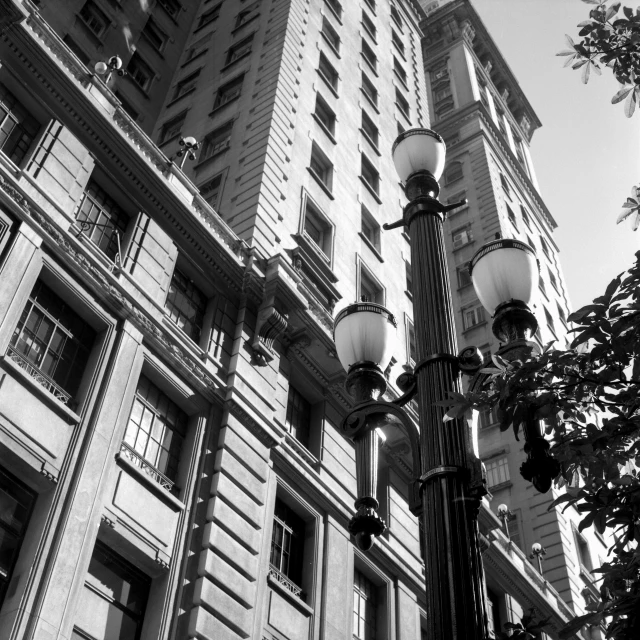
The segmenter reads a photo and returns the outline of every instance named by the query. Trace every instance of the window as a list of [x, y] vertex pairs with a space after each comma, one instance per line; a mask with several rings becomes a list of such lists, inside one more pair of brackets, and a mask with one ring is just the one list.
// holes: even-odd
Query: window
[[375, 15], [375, 10], [376, 6], [375, 4], [375, 0], [365, 0], [365, 1], [367, 5], [371, 10]]
[[511, 193], [511, 191], [508, 182], [505, 177], [501, 172], [500, 174], [500, 179], [501, 185], [506, 195], [510, 197]]
[[469, 271], [469, 264], [465, 264], [456, 268], [456, 272], [457, 276], [458, 288], [466, 287], [472, 284], [472, 280]]
[[151, 579], [99, 541], [96, 541], [78, 608], [75, 629], [83, 633], [74, 632], [72, 636], [74, 640], [89, 637], [99, 640], [137, 640], [140, 636], [151, 583]]
[[464, 330], [470, 329], [484, 322], [484, 309], [480, 306], [473, 307], [467, 308], [462, 311], [463, 319], [463, 324]]
[[378, 102], [378, 93], [375, 87], [371, 81], [362, 73], [362, 90], [365, 95], [372, 104], [377, 108]]
[[540, 240], [543, 251], [546, 257], [551, 260], [552, 258], [550, 249], [548, 244], [546, 240], [542, 237], [540, 237]]
[[156, 476], [156, 480], [168, 489], [172, 487], [177, 475], [183, 441], [186, 433], [188, 417], [180, 407], [176, 404], [145, 375], [141, 373], [123, 442], [124, 447], [135, 456], [134, 463], [146, 469], [149, 465], [162, 476]]
[[330, 191], [332, 188], [333, 166], [326, 156], [315, 143], [313, 143], [309, 168], [313, 176]]
[[380, 226], [363, 204], [361, 207], [361, 232], [364, 237], [375, 249], [376, 251], [381, 252], [380, 237]]
[[149, 18], [146, 23], [143, 29], [143, 34], [154, 48], [158, 51], [162, 51], [167, 43], [168, 38], [167, 34], [162, 31], [153, 20], [152, 18]]
[[503, 136], [507, 137], [507, 132], [505, 120], [505, 115], [503, 111], [499, 109], [496, 109], [497, 123], [499, 129]]
[[0, 83], [0, 150], [12, 161], [18, 165], [22, 162], [29, 148], [34, 141], [40, 127], [39, 123], [7, 88], [4, 84]]
[[394, 55], [393, 61], [394, 59], [394, 72], [399, 78], [406, 87], [407, 84], [407, 75], [402, 65]]
[[519, 548], [522, 549], [522, 543], [519, 523], [521, 516], [519, 510], [513, 511], [513, 515], [511, 519], [507, 523], [507, 527], [510, 541]]
[[207, 203], [217, 210], [222, 192], [222, 180], [223, 174], [220, 173], [199, 187], [200, 192]]
[[125, 232], [128, 221], [128, 216], [119, 206], [94, 180], [90, 180], [85, 190], [84, 195], [76, 215], [76, 219], [86, 236], [102, 251], [112, 260], [119, 256], [121, 248], [120, 241]]
[[479, 89], [480, 99], [482, 103], [485, 107], [486, 109], [490, 109], [487, 86], [482, 83], [479, 83]]
[[184, 95], [185, 95], [195, 89], [197, 85], [198, 78], [200, 74], [200, 70], [195, 72], [180, 80], [176, 85], [172, 99], [175, 100]]
[[391, 6], [390, 11], [391, 16], [399, 30], [403, 33], [403, 27], [402, 20], [398, 11], [395, 6]]
[[322, 252], [328, 260], [331, 258], [332, 250], [332, 245], [333, 227], [324, 217], [308, 197], [306, 203], [304, 223], [304, 232]]
[[215, 109], [220, 107], [236, 99], [240, 96], [244, 79], [244, 74], [243, 74], [233, 79], [220, 87], [217, 92], [213, 107]]
[[392, 29], [392, 42], [396, 48], [404, 58], [405, 55], [405, 47], [403, 42], [400, 36]]
[[338, 53], [340, 49], [340, 38], [337, 32], [329, 22], [326, 17], [323, 17], [322, 29], [321, 32], [323, 36], [332, 48]]
[[63, 41], [67, 46], [78, 58], [83, 64], [88, 65], [90, 61], [90, 57], [71, 36], [68, 34], [64, 36]]
[[567, 318], [566, 314], [564, 310], [560, 305], [559, 303], [556, 303], [557, 307], [558, 314], [561, 320], [566, 327], [567, 325]]
[[361, 155], [361, 176], [367, 186], [369, 186], [373, 192], [377, 195], [379, 194], [380, 182], [380, 178], [379, 173], [367, 158], [363, 155]]
[[466, 226], [465, 228], [456, 230], [457, 231], [452, 232], [452, 237], [453, 249], [456, 250], [472, 242], [473, 240], [472, 230]]
[[447, 186], [463, 178], [463, 170], [462, 163], [454, 161], [449, 164], [445, 170], [444, 175], [444, 181], [446, 186]]
[[340, 20], [342, 13], [342, 6], [338, 0], [325, 0], [325, 3]]
[[551, 332], [552, 332], [555, 336], [556, 332], [554, 321], [551, 315], [548, 310], [544, 307], [544, 311], [546, 323]]
[[384, 290], [382, 286], [367, 269], [360, 265], [360, 289], [358, 299], [363, 302], [372, 302], [384, 305]]
[[175, 18], [181, 10], [181, 6], [178, 0], [157, 0], [157, 4], [159, 4], [167, 13], [170, 17]]
[[531, 230], [531, 218], [529, 213], [527, 209], [521, 203], [520, 207], [521, 215], [527, 227]]
[[362, 131], [365, 135], [369, 142], [377, 149], [379, 145], [379, 133], [378, 129], [372, 120], [365, 111], [362, 111]]
[[354, 593], [353, 638], [359, 640], [376, 640], [376, 607], [377, 603], [376, 592], [376, 587], [366, 576], [356, 569], [354, 572]]
[[200, 162], [224, 151], [229, 148], [232, 130], [233, 121], [230, 121], [208, 134], [204, 139], [202, 145], [202, 150], [200, 156]]
[[147, 91], [150, 86], [155, 74], [149, 65], [145, 62], [142, 59], [136, 51], [132, 56], [127, 66], [127, 71], [132, 80], [144, 91]]
[[510, 480], [509, 470], [507, 457], [505, 456], [499, 458], [493, 459], [485, 462], [488, 489], [489, 488], [496, 486]]
[[251, 17], [256, 17], [257, 14], [254, 13], [255, 9], [251, 8], [239, 12], [236, 18], [235, 27], [233, 28], [238, 29], [245, 24], [249, 22]]
[[309, 445], [309, 441], [311, 418], [311, 404], [290, 382], [288, 395], [286, 417], [285, 423], [291, 435], [307, 448]]
[[105, 32], [110, 24], [110, 21], [107, 17], [92, 0], [88, 0], [80, 10], [79, 15], [83, 22], [96, 37], [100, 38]]
[[405, 259], [405, 270], [406, 292], [412, 295], [412, 275], [411, 264]]
[[574, 536], [576, 545], [576, 549], [581, 568], [590, 573], [593, 568], [593, 563], [592, 563], [590, 551], [588, 543], [584, 536], [578, 531], [574, 529]]
[[362, 15], [362, 23], [365, 30], [375, 42], [377, 33], [376, 28], [373, 22], [363, 10]]
[[413, 322], [408, 319], [406, 324], [407, 342], [407, 359], [409, 363], [413, 365], [417, 361], [416, 352], [415, 331]]
[[187, 50], [186, 58], [185, 63], [195, 58], [206, 51], [208, 47], [207, 46], [211, 36], [211, 34], [208, 34], [202, 38], [191, 44]]
[[270, 561], [270, 574], [295, 595], [301, 596], [300, 586], [302, 575], [303, 553], [304, 542], [305, 522], [292, 509], [281, 500], [276, 497], [271, 544]]
[[34, 287], [11, 339], [8, 352], [13, 361], [35, 378], [48, 391], [64, 404], [68, 404], [77, 392], [96, 336], [95, 331], [72, 309], [46, 285], [40, 279]]
[[373, 51], [366, 41], [363, 38], [362, 43], [362, 47], [361, 51], [363, 56], [366, 61], [370, 66], [375, 73], [377, 70], [377, 58]]
[[188, 277], [177, 268], [175, 268], [173, 274], [165, 307], [172, 321], [176, 323], [194, 342], [199, 343], [207, 301], [205, 296], [193, 283]]
[[544, 279], [540, 278], [539, 279], [539, 287], [540, 291], [544, 294], [544, 296], [548, 298], [548, 293], [547, 295], [546, 287]]
[[0, 467], [0, 503], [2, 507], [0, 511], [0, 606], [2, 603], [7, 589], [11, 580], [12, 574], [27, 527], [36, 498], [36, 495], [11, 474]]
[[228, 65], [250, 54], [252, 49], [253, 34], [252, 34], [230, 47], [227, 54], [225, 64]]
[[219, 4], [203, 13], [199, 18], [197, 26], [197, 30], [198, 29], [202, 28], [218, 19], [222, 3]]
[[337, 71], [331, 64], [324, 54], [320, 53], [318, 70], [321, 76], [334, 91], [337, 91], [339, 76]]
[[554, 288], [558, 293], [560, 292], [559, 287], [557, 280], [555, 276], [551, 270], [548, 270], [548, 273], [549, 279], [551, 283]]
[[314, 116], [331, 135], [332, 137], [335, 133], [335, 128], [336, 118], [335, 114], [323, 98], [318, 94], [316, 94], [316, 102]]
[[515, 214], [511, 208], [508, 204], [506, 204], [507, 214], [510, 221], [516, 230], [518, 229], [517, 220]]
[[408, 119], [410, 119], [410, 112], [409, 103], [399, 90], [396, 87], [395, 96], [396, 100], [396, 104], [403, 115]]
[[159, 137], [159, 144], [163, 144], [179, 136], [181, 133], [186, 117], [186, 112], [183, 112], [162, 125]]
[[487, 428], [494, 425], [498, 422], [497, 417], [497, 410], [494, 408], [485, 408], [479, 411], [479, 424], [480, 428]]

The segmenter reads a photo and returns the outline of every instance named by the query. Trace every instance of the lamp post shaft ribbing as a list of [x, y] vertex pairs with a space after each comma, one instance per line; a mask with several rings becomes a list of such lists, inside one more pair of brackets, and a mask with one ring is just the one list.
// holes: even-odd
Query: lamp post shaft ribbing
[[[453, 358], [437, 357], [416, 368], [420, 421], [421, 457], [424, 482], [421, 487], [426, 583], [427, 637], [433, 640], [485, 640], [488, 634], [483, 571], [478, 543], [477, 502], [469, 493], [469, 479], [464, 419], [457, 419], [444, 423], [443, 418], [446, 409], [434, 402], [447, 399], [449, 391], [461, 392], [461, 381]], [[411, 240], [411, 263], [417, 362], [438, 354], [456, 355], [457, 349], [450, 285], [445, 254], [442, 215], [431, 208], [424, 198], [419, 197], [411, 201], [404, 213]], [[407, 194], [410, 198], [414, 195], [407, 187]]]

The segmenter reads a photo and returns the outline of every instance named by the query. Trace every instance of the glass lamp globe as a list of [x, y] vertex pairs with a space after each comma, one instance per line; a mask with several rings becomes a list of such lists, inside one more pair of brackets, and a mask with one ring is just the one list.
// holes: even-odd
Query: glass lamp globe
[[105, 75], [107, 72], [109, 68], [107, 64], [103, 61], [99, 61], [95, 64], [94, 68], [96, 73], [100, 75]]
[[542, 547], [540, 543], [536, 542], [537, 543], [533, 543], [532, 548], [532, 553], [536, 555], [540, 554], [542, 550]]
[[487, 311], [493, 316], [497, 307], [506, 302], [513, 300], [517, 300], [529, 305], [538, 286], [539, 274], [539, 266], [534, 250], [528, 245], [518, 240], [510, 239], [499, 239], [486, 244], [474, 255], [469, 264], [469, 270], [476, 293], [480, 301]]
[[498, 506], [497, 511], [497, 515], [501, 517], [505, 516], [508, 512], [508, 507], [507, 505], [503, 503]]
[[188, 147], [192, 147], [196, 145], [198, 143], [197, 142], [196, 138], [192, 136], [188, 136], [183, 139], [184, 143], [184, 145]]
[[122, 60], [119, 56], [115, 55], [109, 59], [109, 64], [113, 69], [117, 70], [121, 69], [121, 68], [123, 64]]
[[428, 171], [437, 181], [442, 174], [445, 162], [446, 148], [443, 138], [432, 130], [424, 128], [413, 128], [405, 131], [396, 138], [392, 148], [392, 155], [395, 167], [401, 181], [405, 182], [413, 174], [420, 171]]
[[354, 365], [360, 363], [372, 363], [376, 365], [383, 371], [387, 368], [391, 359], [395, 344], [397, 323], [393, 315], [382, 305], [366, 302], [360, 302], [349, 305], [338, 313], [334, 325], [334, 340], [338, 357], [342, 365], [347, 372]]

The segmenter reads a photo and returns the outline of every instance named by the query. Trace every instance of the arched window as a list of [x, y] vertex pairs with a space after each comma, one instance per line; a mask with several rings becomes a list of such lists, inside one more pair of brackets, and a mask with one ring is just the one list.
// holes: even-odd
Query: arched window
[[444, 175], [444, 180], [446, 186], [462, 178], [463, 174], [462, 164], [459, 162], [452, 162], [445, 170]]

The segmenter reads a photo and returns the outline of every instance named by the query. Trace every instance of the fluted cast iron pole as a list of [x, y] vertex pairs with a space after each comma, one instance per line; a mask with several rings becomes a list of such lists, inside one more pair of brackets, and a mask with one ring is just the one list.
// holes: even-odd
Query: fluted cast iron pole
[[426, 604], [427, 636], [431, 640], [485, 640], [488, 635], [483, 569], [478, 543], [477, 509], [479, 497], [471, 495], [469, 484], [469, 464], [464, 421], [459, 419], [443, 423], [446, 408], [434, 403], [448, 398], [449, 392], [461, 392], [461, 384], [455, 356], [457, 349], [450, 284], [446, 260], [443, 234], [444, 208], [437, 200], [439, 188], [433, 176], [413, 175], [407, 182], [406, 193], [410, 201], [404, 212], [404, 221], [411, 239], [411, 260], [416, 347], [417, 357], [416, 372], [420, 421], [420, 449], [423, 475], [421, 488], [426, 584]]

